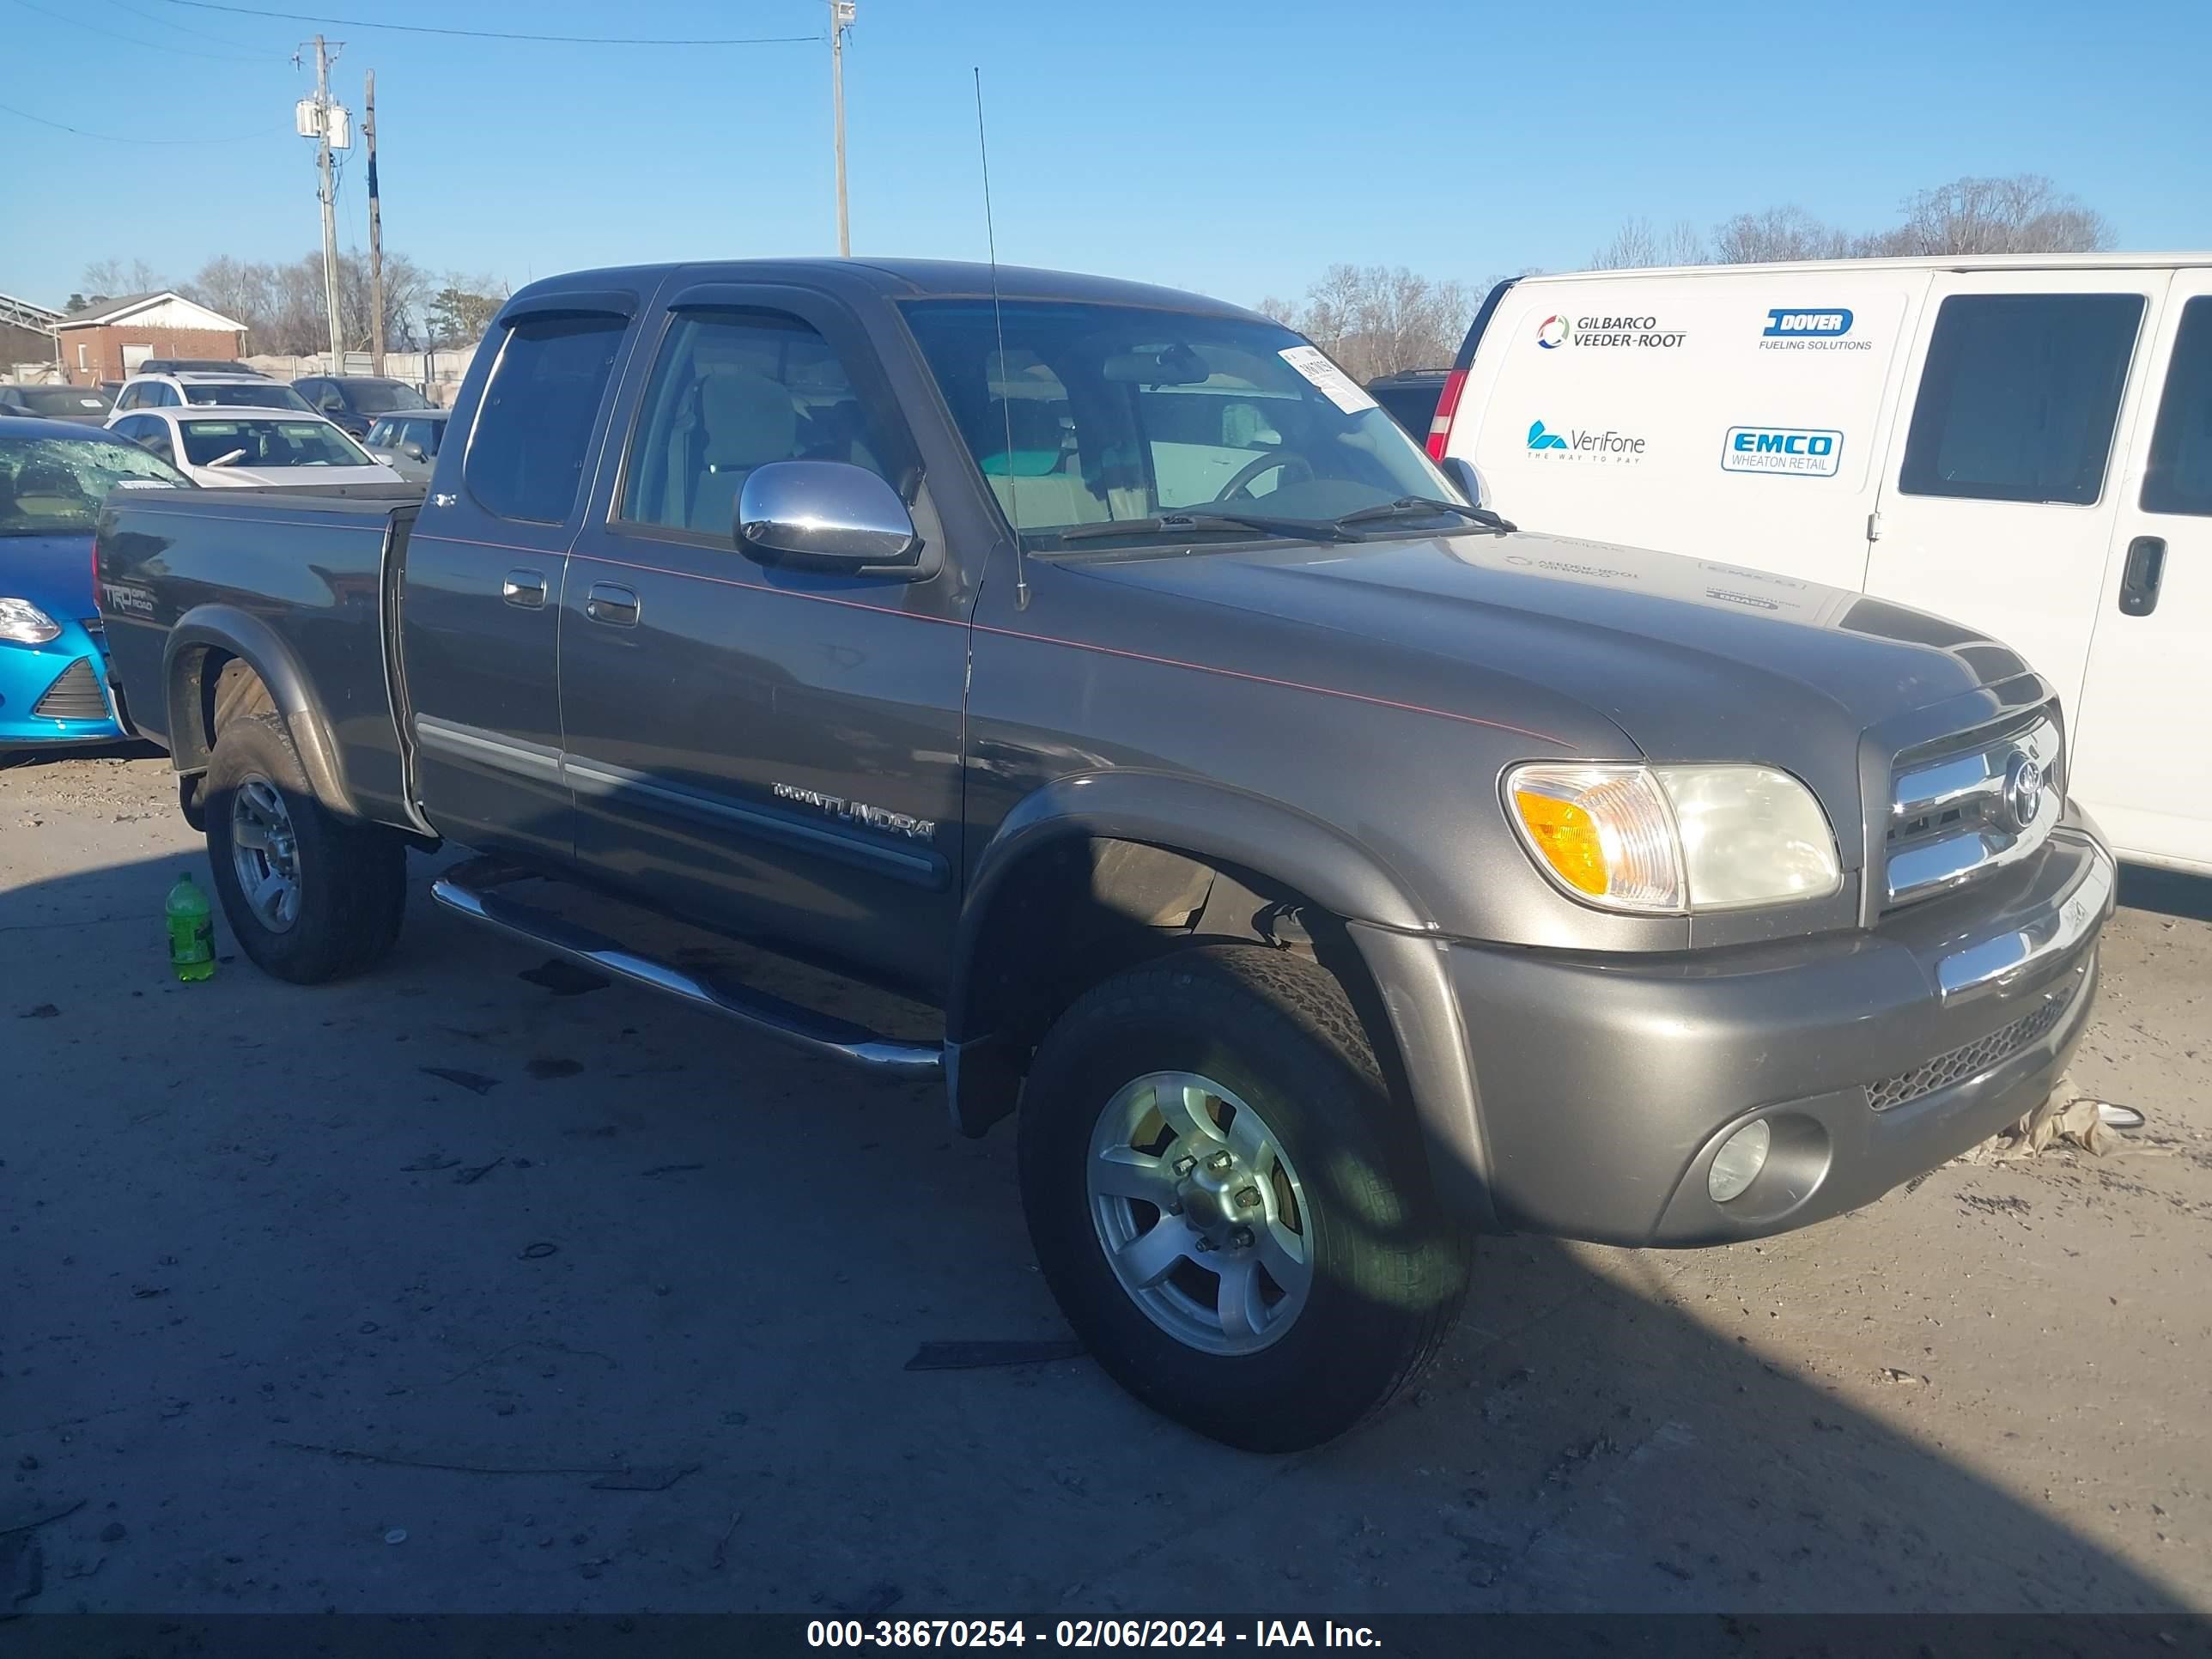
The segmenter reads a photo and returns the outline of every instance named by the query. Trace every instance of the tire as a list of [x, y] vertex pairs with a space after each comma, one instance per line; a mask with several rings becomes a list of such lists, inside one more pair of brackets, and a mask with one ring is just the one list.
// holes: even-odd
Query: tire
[[[1468, 1284], [1469, 1237], [1437, 1204], [1411, 1113], [1392, 1098], [1357, 1014], [1338, 981], [1310, 960], [1255, 945], [1193, 947], [1121, 974], [1086, 993], [1054, 1024], [1036, 1054], [1023, 1094], [1018, 1153], [1025, 1214], [1040, 1267], [1071, 1323], [1110, 1376], [1152, 1408], [1218, 1441], [1258, 1452], [1302, 1450], [1339, 1437], [1380, 1409], [1428, 1363], [1458, 1314]], [[1097, 1189], [1126, 1182], [1158, 1195], [1169, 1179], [1178, 1182], [1160, 1204]], [[1166, 1278], [1145, 1289], [1124, 1286], [1163, 1260], [1177, 1253]], [[1233, 1166], [1217, 1178], [1179, 1167], [1194, 1156], [1211, 1167], [1226, 1152]], [[1144, 1240], [1147, 1249], [1109, 1261], [1109, 1237], [1126, 1252]], [[1247, 1156], [1255, 1138], [1273, 1142], [1275, 1156]], [[1247, 1262], [1261, 1267], [1255, 1304]], [[1241, 1144], [1237, 1121], [1255, 1112]]]
[[[339, 819], [317, 801], [280, 714], [268, 712], [237, 715], [220, 727], [202, 793], [212, 877], [228, 924], [240, 949], [265, 973], [298, 984], [322, 983], [360, 973], [385, 956], [397, 938], [404, 910], [405, 847], [398, 837], [380, 827]], [[287, 912], [266, 917], [249, 897], [239, 854], [240, 836], [265, 829], [273, 809], [288, 826], [294, 896]]]

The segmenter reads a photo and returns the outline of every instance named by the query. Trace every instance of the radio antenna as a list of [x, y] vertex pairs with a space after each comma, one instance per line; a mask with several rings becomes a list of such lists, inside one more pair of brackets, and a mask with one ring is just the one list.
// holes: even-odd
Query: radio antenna
[[[980, 65], [973, 68], [994, 325], [999, 370], [1003, 380], [1007, 376], [1002, 305], [1000, 293]], [[1007, 481], [1006, 503], [1013, 533], [1017, 609], [1025, 611], [1030, 599], [1018, 510], [1018, 495], [1014, 464], [1010, 398], [1000, 398], [1004, 428], [1002, 464]], [[990, 385], [987, 373], [984, 385], [988, 398]]]

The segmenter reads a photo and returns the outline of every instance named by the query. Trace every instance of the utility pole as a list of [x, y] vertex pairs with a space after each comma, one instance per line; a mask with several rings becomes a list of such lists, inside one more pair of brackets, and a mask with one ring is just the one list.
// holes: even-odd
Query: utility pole
[[838, 250], [841, 256], [850, 256], [848, 210], [844, 100], [842, 80], [842, 40], [845, 31], [854, 21], [856, 0], [830, 0], [832, 15], [833, 99]]
[[313, 41], [316, 57], [318, 125], [318, 160], [322, 226], [324, 276], [332, 374], [343, 373], [343, 341], [337, 287], [337, 237], [335, 216], [335, 180], [331, 155], [331, 125], [332, 106], [328, 85], [329, 55], [324, 37], [318, 35]]
[[372, 374], [380, 378], [385, 375], [386, 330], [381, 263], [380, 212], [377, 166], [374, 94], [374, 71], [367, 73], [363, 127], [363, 137], [366, 151], [368, 206]]

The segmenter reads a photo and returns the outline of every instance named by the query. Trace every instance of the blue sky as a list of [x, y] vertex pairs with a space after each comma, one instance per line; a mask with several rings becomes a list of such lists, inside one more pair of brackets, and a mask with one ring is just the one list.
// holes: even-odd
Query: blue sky
[[[854, 251], [981, 258], [984, 247], [969, 66], [984, 70], [1001, 258], [1163, 281], [1244, 301], [1298, 292], [1330, 262], [1386, 263], [1473, 283], [1503, 270], [1579, 265], [1631, 214], [1709, 225], [1736, 211], [1790, 202], [1856, 230], [1887, 222], [1907, 192], [1966, 173], [2044, 172], [2107, 214], [2130, 249], [2212, 246], [2212, 100], [2201, 94], [2212, 9], [2197, 0], [2082, 6], [2045, 0], [1863, 0], [1852, 6], [1582, 3], [1507, 9], [1465, 0], [1199, 5], [1189, 0], [861, 0], [846, 61]], [[333, 84], [358, 115], [363, 70], [377, 70], [386, 244], [434, 270], [492, 270], [510, 279], [625, 260], [834, 252], [826, 0], [238, 0], [270, 9], [495, 30], [668, 35], [823, 34], [809, 45], [674, 50], [498, 44], [325, 26], [343, 44]], [[145, 0], [0, 0], [0, 104], [126, 142], [78, 137], [0, 112], [0, 290], [58, 304], [93, 258], [140, 257], [179, 277], [216, 254], [289, 259], [318, 246], [311, 145], [291, 134], [292, 104], [311, 84], [289, 58], [316, 26]], [[366, 238], [364, 173], [356, 156], [341, 193], [341, 245]]]

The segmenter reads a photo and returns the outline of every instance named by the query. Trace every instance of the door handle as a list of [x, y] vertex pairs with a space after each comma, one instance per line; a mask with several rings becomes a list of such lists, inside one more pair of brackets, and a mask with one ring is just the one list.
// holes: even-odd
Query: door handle
[[525, 568], [515, 568], [507, 572], [502, 581], [502, 597], [506, 603], [524, 609], [539, 609], [544, 605], [548, 592], [546, 580], [542, 573]]
[[640, 618], [640, 602], [635, 592], [624, 586], [605, 583], [595, 583], [589, 588], [585, 609], [586, 616], [592, 620], [617, 626], [635, 626]]
[[2140, 536], [2129, 544], [2118, 600], [2118, 608], [2124, 616], [2139, 617], [2149, 615], [2157, 606], [2166, 546], [2162, 538]]

